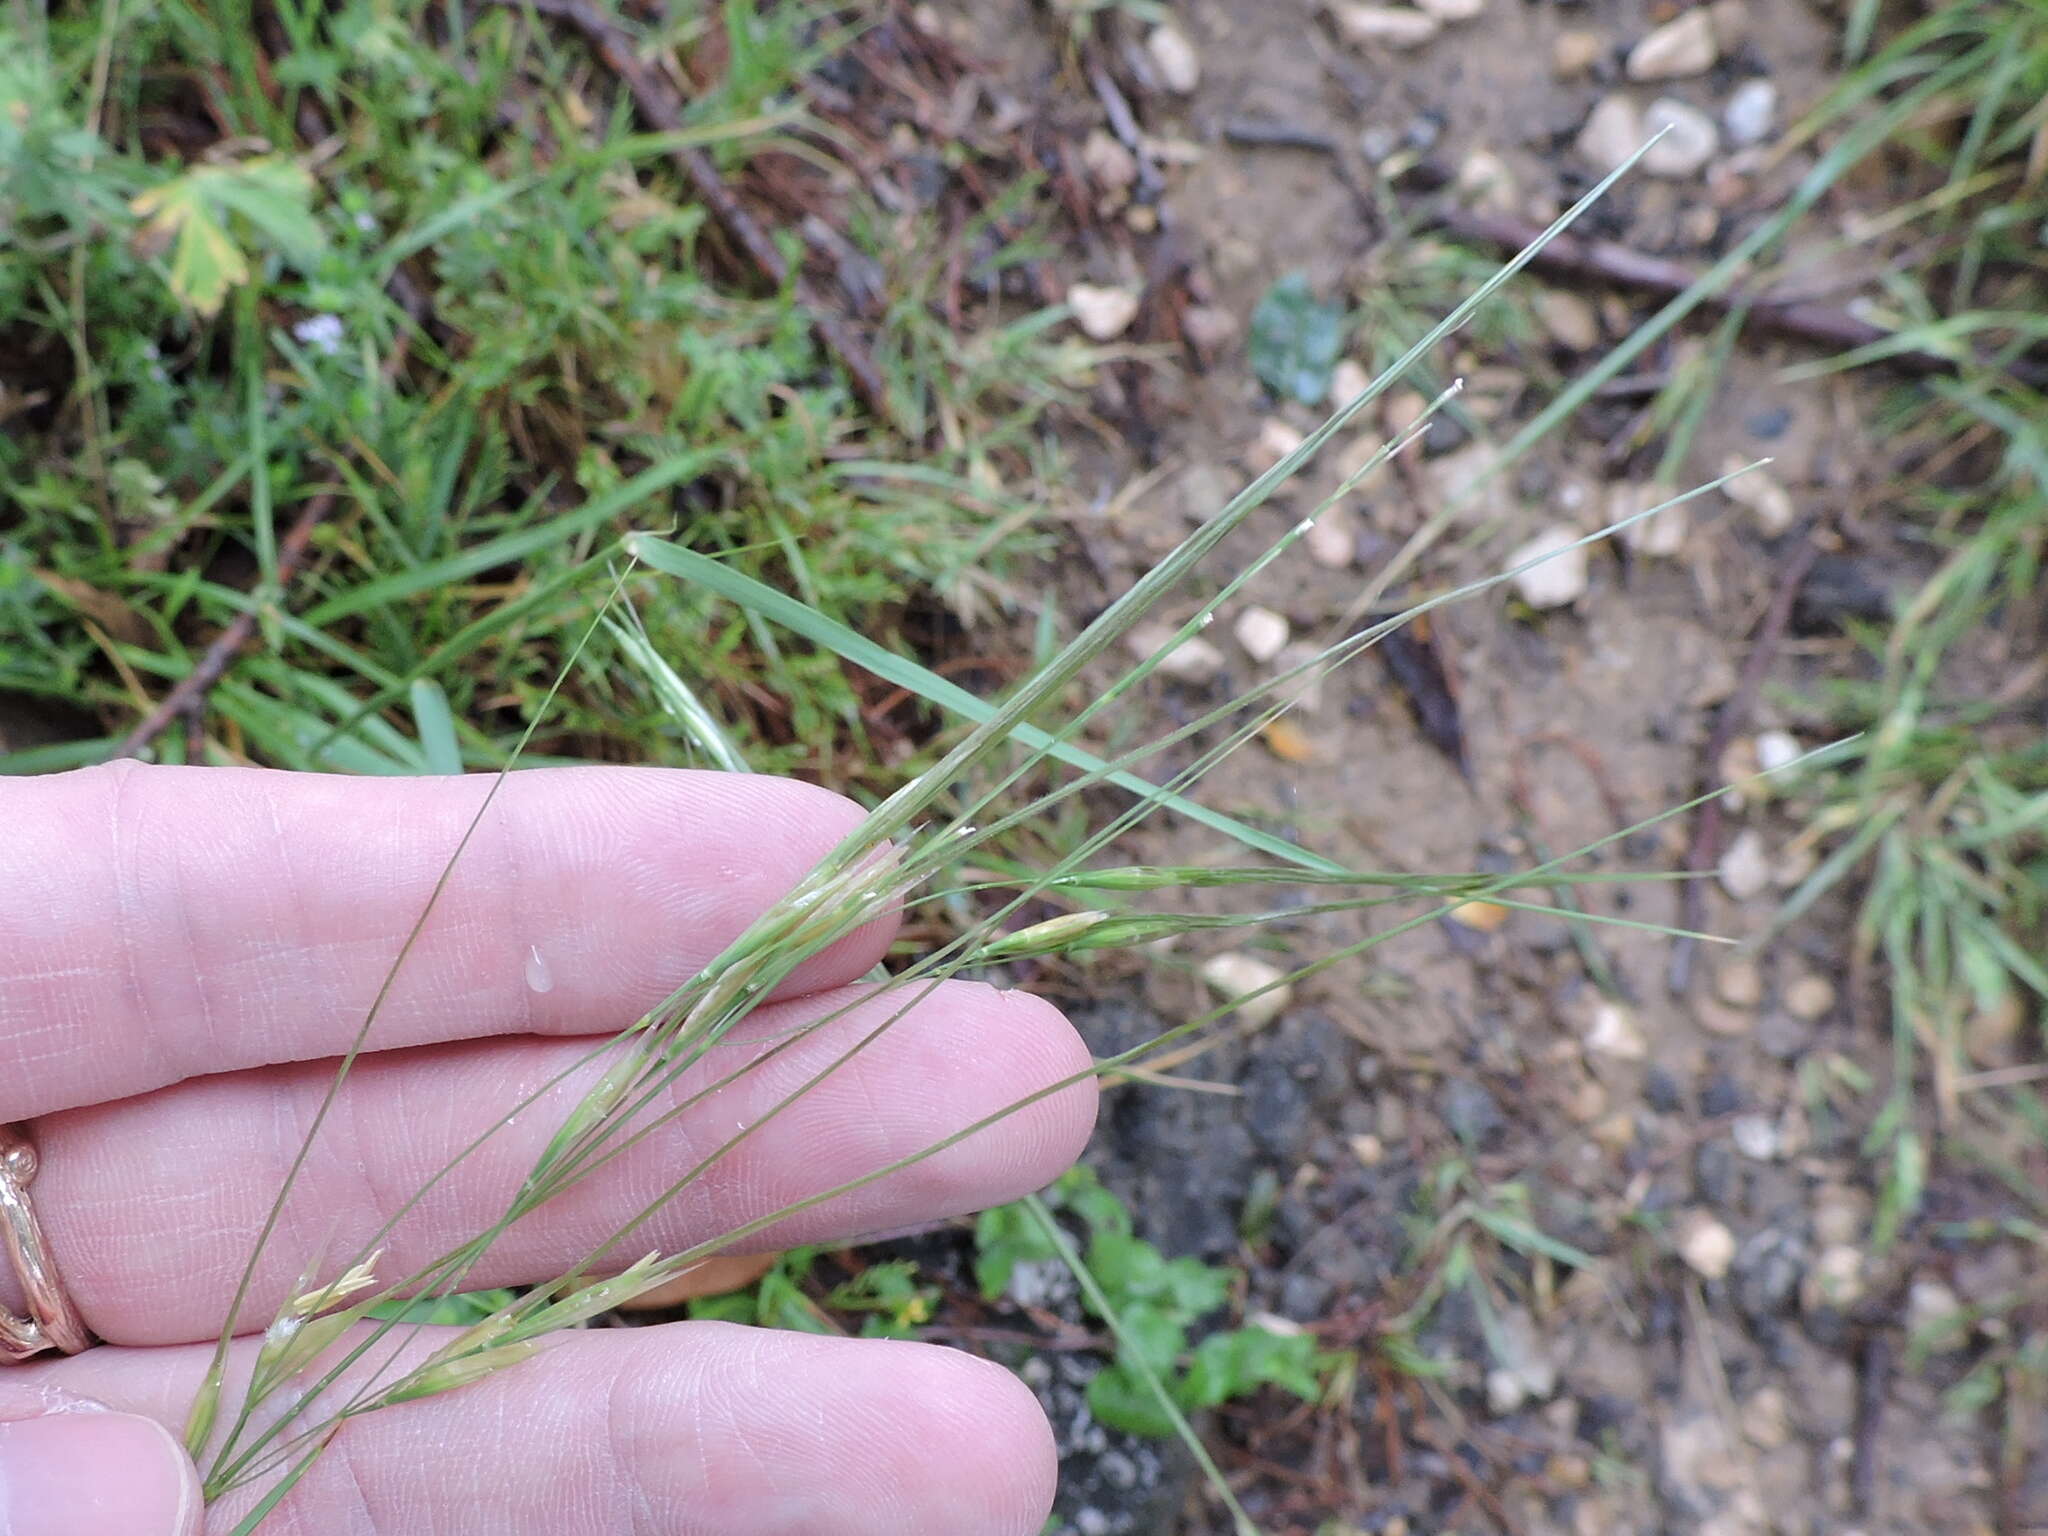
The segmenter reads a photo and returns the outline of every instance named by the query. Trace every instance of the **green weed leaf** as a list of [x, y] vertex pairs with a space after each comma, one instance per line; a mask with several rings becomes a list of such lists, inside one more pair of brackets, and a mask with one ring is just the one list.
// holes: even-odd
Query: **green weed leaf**
[[1291, 273], [1274, 282], [1255, 308], [1250, 326], [1249, 357], [1257, 376], [1276, 394], [1313, 406], [1325, 400], [1344, 339], [1344, 311], [1315, 299], [1305, 274]]
[[1282, 1334], [1254, 1326], [1212, 1335], [1198, 1347], [1177, 1395], [1183, 1407], [1191, 1410], [1211, 1407], [1250, 1392], [1263, 1385], [1272, 1384], [1306, 1400], [1316, 1398], [1322, 1389], [1322, 1378], [1337, 1358], [1318, 1349], [1315, 1337], [1309, 1334]]
[[1124, 1432], [1163, 1439], [1176, 1435], [1176, 1426], [1150, 1387], [1129, 1368], [1117, 1362], [1105, 1367], [1089, 1381], [1085, 1394], [1090, 1412], [1098, 1422]]
[[262, 245], [301, 266], [319, 254], [324, 241], [309, 208], [315, 185], [309, 173], [288, 159], [267, 156], [231, 165], [201, 165], [135, 197], [130, 210], [144, 222], [137, 241], [145, 251], [169, 251], [168, 282], [176, 298], [203, 318], [216, 314], [230, 291], [250, 281], [253, 268], [230, 222], [239, 220]]

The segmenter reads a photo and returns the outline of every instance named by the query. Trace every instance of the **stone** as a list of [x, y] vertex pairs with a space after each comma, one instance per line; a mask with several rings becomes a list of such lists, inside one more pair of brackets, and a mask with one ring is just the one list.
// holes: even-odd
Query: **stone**
[[1596, 104], [1575, 140], [1575, 152], [1598, 173], [1605, 174], [1618, 168], [1643, 144], [1645, 137], [1641, 115], [1635, 103], [1626, 95], [1617, 93], [1606, 97]]
[[1175, 644], [1176, 627], [1161, 623], [1147, 623], [1135, 627], [1125, 638], [1126, 647], [1140, 660], [1148, 659], [1170, 645], [1156, 667], [1159, 673], [1180, 682], [1201, 684], [1213, 680], [1223, 669], [1226, 660], [1219, 648], [1197, 634]]
[[1626, 1111], [1618, 1111], [1597, 1122], [1590, 1131], [1593, 1141], [1610, 1152], [1619, 1153], [1627, 1150], [1635, 1141], [1636, 1127], [1634, 1116]]
[[1734, 1006], [1748, 1008], [1757, 1006], [1762, 1000], [1764, 990], [1761, 972], [1755, 961], [1745, 956], [1736, 956], [1722, 963], [1715, 971], [1715, 991], [1722, 1001]]
[[1258, 436], [1247, 455], [1251, 467], [1258, 473], [1263, 473], [1300, 448], [1304, 440], [1302, 433], [1278, 417], [1270, 417], [1262, 420]]
[[1099, 128], [1092, 131], [1084, 142], [1081, 153], [1082, 164], [1096, 184], [1106, 192], [1125, 193], [1137, 180], [1139, 168], [1136, 158], [1119, 140], [1105, 130]]
[[1384, 46], [1402, 50], [1418, 48], [1435, 38], [1441, 30], [1442, 22], [1435, 16], [1409, 8], [1350, 3], [1340, 0], [1329, 5], [1329, 12], [1340, 34], [1354, 44]]
[[1492, 1093], [1474, 1079], [1460, 1076], [1452, 1078], [1446, 1083], [1439, 1102], [1439, 1111], [1445, 1123], [1460, 1141], [1471, 1147], [1476, 1147], [1497, 1135], [1506, 1123], [1498, 1102]]
[[1583, 29], [1570, 29], [1560, 33], [1553, 43], [1552, 66], [1554, 74], [1560, 79], [1569, 80], [1589, 73], [1606, 52], [1606, 41], [1599, 33]]
[[1067, 302], [1080, 329], [1092, 340], [1106, 342], [1122, 335], [1134, 321], [1140, 308], [1140, 294], [1136, 289], [1073, 283], [1068, 289]]
[[1796, 509], [1788, 492], [1764, 469], [1760, 468], [1737, 474], [1749, 461], [1738, 456], [1732, 456], [1722, 464], [1722, 475], [1736, 475], [1721, 486], [1721, 494], [1750, 511], [1760, 531], [1767, 537], [1779, 537], [1789, 530], [1796, 519]]
[[1577, 1492], [1590, 1486], [1593, 1470], [1591, 1462], [1584, 1456], [1562, 1452], [1552, 1454], [1545, 1462], [1543, 1474], [1546, 1481], [1561, 1491]]
[[1262, 664], [1273, 660], [1286, 646], [1290, 638], [1290, 626], [1286, 618], [1273, 610], [1254, 605], [1242, 611], [1233, 624], [1233, 632], [1238, 642], [1252, 659]]
[[1685, 1264], [1707, 1280], [1719, 1280], [1726, 1276], [1735, 1256], [1737, 1245], [1735, 1237], [1728, 1227], [1708, 1211], [1694, 1210], [1684, 1214], [1673, 1228], [1673, 1247]]
[[1781, 729], [1761, 731], [1754, 740], [1754, 754], [1757, 770], [1764, 773], [1778, 772], [1788, 767], [1805, 752], [1795, 735]]
[[1414, 0], [1417, 8], [1443, 22], [1452, 23], [1472, 20], [1483, 14], [1487, 7], [1487, 0]]
[[1795, 1018], [1807, 1022], [1814, 1022], [1824, 1017], [1834, 1006], [1836, 999], [1836, 989], [1827, 979], [1816, 974], [1808, 973], [1796, 978], [1786, 986], [1783, 997], [1786, 1010]]
[[1171, 24], [1163, 24], [1154, 28], [1147, 38], [1146, 49], [1162, 81], [1169, 90], [1181, 95], [1193, 94], [1200, 82], [1201, 70], [1199, 55], [1185, 34]]
[[1312, 561], [1319, 566], [1329, 569], [1347, 569], [1355, 563], [1357, 552], [1357, 533], [1355, 515], [1348, 506], [1339, 505], [1328, 508], [1318, 516], [1302, 540]]
[[1531, 1314], [1523, 1307], [1509, 1306], [1500, 1310], [1490, 1339], [1497, 1363], [1487, 1376], [1488, 1405], [1497, 1416], [1513, 1412], [1527, 1402], [1548, 1400], [1557, 1389], [1559, 1371]]
[[1426, 398], [1419, 391], [1400, 389], [1391, 392], [1385, 397], [1381, 407], [1382, 423], [1388, 439], [1399, 439], [1410, 431], [1421, 419], [1428, 406]]
[[1778, 96], [1777, 86], [1766, 78], [1752, 78], [1740, 84], [1730, 96], [1722, 111], [1722, 129], [1730, 145], [1739, 149], [1756, 145], [1769, 137], [1775, 124]]
[[1728, 1005], [1715, 996], [1700, 996], [1693, 1000], [1691, 1010], [1695, 1022], [1710, 1034], [1726, 1038], [1738, 1038], [1747, 1036], [1754, 1030], [1757, 1014], [1751, 1009]]
[[1717, 865], [1717, 879], [1728, 896], [1737, 901], [1747, 901], [1764, 892], [1771, 884], [1772, 867], [1761, 833], [1753, 829], [1743, 829], [1730, 844]]
[[[1611, 526], [1638, 517], [1619, 530], [1619, 539], [1632, 553], [1645, 558], [1674, 558], [1683, 551], [1690, 522], [1686, 505], [1665, 506], [1675, 495], [1670, 487], [1653, 482], [1618, 482], [1609, 489], [1606, 507], [1607, 521]], [[1659, 506], [1664, 509], [1646, 517], [1637, 516]]]
[[1338, 408], [1347, 405], [1370, 387], [1371, 377], [1365, 367], [1355, 359], [1347, 357], [1338, 361], [1332, 371], [1329, 398], [1332, 405]]
[[1204, 351], [1213, 351], [1234, 339], [1240, 330], [1238, 318], [1227, 308], [1214, 305], [1196, 305], [1188, 308], [1182, 315], [1182, 328], [1189, 341]]
[[1869, 1196], [1861, 1190], [1842, 1185], [1824, 1185], [1815, 1191], [1812, 1203], [1812, 1225], [1815, 1242], [1824, 1247], [1848, 1245], [1864, 1231], [1869, 1219], [1871, 1207]]
[[1348, 1145], [1354, 1156], [1363, 1167], [1378, 1167], [1385, 1159], [1386, 1153], [1384, 1144], [1379, 1136], [1368, 1133], [1359, 1133], [1348, 1138]]
[[1789, 1402], [1781, 1390], [1773, 1386], [1765, 1386], [1757, 1391], [1740, 1407], [1739, 1420], [1744, 1438], [1759, 1449], [1772, 1450], [1789, 1443], [1793, 1426]]
[[1273, 668], [1280, 675], [1298, 674], [1276, 684], [1272, 693], [1273, 702], [1283, 703], [1293, 710], [1312, 713], [1320, 709], [1323, 703], [1323, 680], [1328, 669], [1314, 665], [1322, 653], [1314, 643], [1296, 640], [1286, 645], [1274, 659]]
[[1780, 1140], [1776, 1125], [1768, 1115], [1752, 1113], [1738, 1116], [1730, 1123], [1730, 1138], [1739, 1153], [1753, 1161], [1767, 1162], [1775, 1159], [1781, 1151]]
[[1961, 1326], [1964, 1305], [1953, 1289], [1938, 1279], [1923, 1277], [1914, 1279], [1908, 1289], [1906, 1308], [1906, 1329], [1914, 1346], [1941, 1353], [1956, 1349], [1966, 1340], [1967, 1330]]
[[1704, 1117], [1716, 1118], [1738, 1112], [1744, 1101], [1741, 1087], [1733, 1075], [1725, 1071], [1714, 1071], [1701, 1086], [1698, 1098], [1699, 1113]]
[[1794, 1062], [1804, 1056], [1815, 1045], [1816, 1033], [1811, 1023], [1799, 1019], [1788, 1012], [1774, 1010], [1761, 1015], [1756, 1031], [1756, 1043], [1769, 1057], [1782, 1062]]
[[1853, 1306], [1864, 1293], [1863, 1269], [1864, 1255], [1860, 1249], [1847, 1243], [1836, 1243], [1822, 1249], [1809, 1270], [1801, 1290], [1801, 1307], [1809, 1313], [1825, 1310], [1841, 1311]]
[[1753, 1321], [1763, 1322], [1785, 1313], [1795, 1301], [1806, 1262], [1805, 1246], [1796, 1233], [1784, 1228], [1765, 1228], [1742, 1243], [1731, 1271], [1733, 1293], [1738, 1308]]
[[1576, 531], [1558, 525], [1546, 528], [1507, 557], [1507, 567], [1530, 566], [1513, 576], [1513, 586], [1523, 601], [1534, 609], [1547, 610], [1570, 605], [1586, 592], [1589, 582], [1587, 551]]
[[1604, 999], [1594, 1007], [1584, 1039], [1585, 1047], [1590, 1051], [1620, 1060], [1640, 1061], [1647, 1056], [1647, 1042], [1632, 1010], [1618, 1002]]
[[1599, 345], [1601, 336], [1598, 316], [1593, 304], [1576, 294], [1555, 288], [1543, 290], [1534, 301], [1538, 318], [1555, 341], [1573, 352], [1588, 352]]
[[1461, 162], [1454, 178], [1454, 187], [1468, 198], [1475, 207], [1485, 211], [1508, 214], [1519, 212], [1519, 201], [1513, 177], [1504, 162], [1496, 155], [1486, 149], [1475, 149]]
[[1284, 979], [1286, 973], [1268, 961], [1239, 952], [1227, 952], [1211, 958], [1201, 966], [1201, 975], [1206, 984], [1222, 999], [1234, 1005], [1239, 1016], [1248, 1027], [1260, 1027], [1271, 1022], [1283, 1012], [1292, 1000], [1292, 987]]
[[1608, 1110], [1608, 1093], [1600, 1082], [1590, 1077], [1584, 1077], [1566, 1095], [1565, 1109], [1568, 1116], [1577, 1124], [1588, 1125], [1599, 1120]]
[[1719, 148], [1718, 132], [1711, 118], [1687, 103], [1668, 97], [1655, 100], [1645, 109], [1641, 122], [1644, 139], [1662, 133], [1663, 137], [1646, 150], [1639, 164], [1647, 175], [1676, 180], [1690, 178], [1706, 166]]
[[1625, 72], [1630, 81], [1643, 82], [1675, 79], [1704, 73], [1717, 61], [1720, 46], [1712, 16], [1705, 7], [1695, 7], [1678, 15], [1641, 38], [1626, 56]]

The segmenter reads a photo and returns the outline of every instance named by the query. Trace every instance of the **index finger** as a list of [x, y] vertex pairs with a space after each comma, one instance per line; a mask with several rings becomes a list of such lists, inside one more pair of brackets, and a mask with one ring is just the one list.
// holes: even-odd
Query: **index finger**
[[[130, 1095], [199, 1075], [339, 1054], [349, 1045], [490, 787], [489, 777], [384, 779], [122, 763], [44, 778], [0, 781], [0, 1123]], [[593, 767], [521, 771], [507, 777], [453, 871], [380, 1011], [368, 1045], [380, 1049], [506, 1033], [607, 1033], [629, 1024], [703, 966], [859, 822], [858, 806], [796, 781], [670, 769]], [[894, 924], [878, 921], [802, 965], [781, 990], [784, 996], [853, 980], [881, 958]]]

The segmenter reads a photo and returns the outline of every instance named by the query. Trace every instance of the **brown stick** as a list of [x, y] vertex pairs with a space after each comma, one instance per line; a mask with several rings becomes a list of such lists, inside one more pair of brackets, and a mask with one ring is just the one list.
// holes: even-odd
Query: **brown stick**
[[[690, 146], [672, 149], [669, 156], [728, 235], [769, 280], [780, 286], [789, 285], [822, 345], [841, 362], [867, 409], [886, 422], [893, 420], [885, 381], [864, 340], [820, 298], [800, 270], [793, 273], [778, 247], [734, 195], [707, 154]], [[584, 0], [486, 0], [491, 4], [523, 9], [564, 20], [584, 35], [605, 63], [625, 83], [641, 115], [657, 130], [674, 133], [682, 128], [682, 100], [670, 83], [645, 67], [635, 54], [630, 38]]]
[[[1530, 262], [1534, 268], [1557, 275], [1574, 276], [1669, 297], [1688, 292], [1701, 275], [1685, 264], [1648, 255], [1613, 242], [1581, 239], [1568, 233], [1556, 236]], [[1722, 313], [1747, 305], [1746, 325], [1835, 350], [1851, 350], [1887, 341], [1894, 333], [1833, 306], [1807, 302], [1773, 300], [1769, 294], [1730, 288], [1705, 298], [1702, 307]], [[1451, 206], [1437, 212], [1431, 223], [1454, 238], [1511, 252], [1525, 249], [1542, 235], [1542, 227], [1513, 216]], [[1908, 373], [1923, 374], [1952, 371], [1955, 359], [1915, 349], [1890, 353], [1883, 361]], [[2005, 371], [2037, 388], [2048, 384], [2048, 366], [2023, 357], [2005, 363]]]
[[[252, 606], [237, 614], [208, 647], [198, 663], [114, 749], [111, 758], [135, 757], [182, 716], [196, 722], [203, 713], [205, 694], [222, 678], [254, 633], [258, 623], [258, 611]], [[337, 493], [329, 492], [312, 497], [278, 546], [276, 580], [280, 590], [289, 584], [304, 558], [314, 531], [338, 501]]]
[[[1818, 547], [1809, 538], [1791, 555], [1769, 606], [1756, 629], [1751, 648], [1734, 690], [1722, 704], [1704, 749], [1699, 793], [1718, 790], [1718, 764], [1749, 715], [1750, 707], [1789, 623], [1800, 587], [1818, 555]], [[1695, 877], [1682, 884], [1680, 926], [1697, 933], [1705, 923], [1705, 876], [1718, 859], [1722, 796], [1715, 792], [1698, 807], [1684, 869]], [[1683, 934], [1674, 940], [1667, 969], [1667, 988], [1673, 996], [1681, 995], [1688, 989], [1696, 941]]]

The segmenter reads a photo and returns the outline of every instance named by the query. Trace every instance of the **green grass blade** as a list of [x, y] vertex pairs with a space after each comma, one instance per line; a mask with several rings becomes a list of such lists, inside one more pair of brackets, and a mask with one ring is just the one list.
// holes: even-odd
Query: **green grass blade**
[[723, 449], [700, 449], [664, 460], [577, 509], [536, 526], [518, 530], [415, 569], [363, 583], [305, 613], [304, 622], [315, 628], [519, 561], [624, 514], [646, 498], [701, 473], [723, 457]]
[[[693, 582], [837, 654], [843, 659], [978, 725], [995, 718], [999, 708], [795, 599], [699, 553], [645, 535], [631, 535], [626, 542], [629, 553], [658, 571]], [[1265, 853], [1311, 869], [1342, 874], [1341, 865], [1157, 786], [1140, 776], [1122, 771], [1107, 772], [1106, 780]], [[1020, 744], [1087, 772], [1099, 773], [1107, 766], [1100, 758], [1037, 727], [1019, 723], [1010, 733]]]
[[438, 775], [459, 775], [465, 770], [455, 724], [446, 694], [438, 683], [429, 678], [414, 680], [410, 690], [413, 714], [427, 773]]

